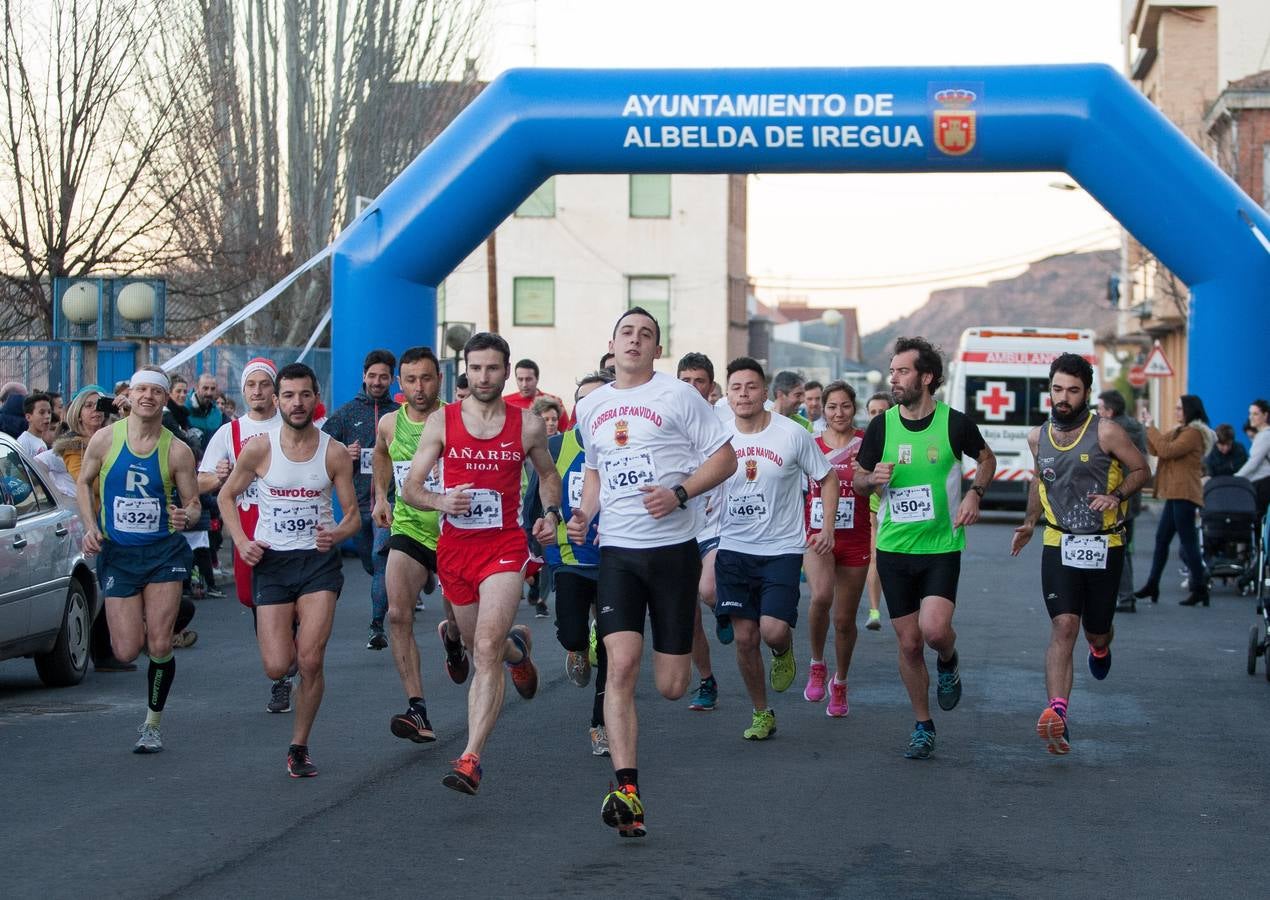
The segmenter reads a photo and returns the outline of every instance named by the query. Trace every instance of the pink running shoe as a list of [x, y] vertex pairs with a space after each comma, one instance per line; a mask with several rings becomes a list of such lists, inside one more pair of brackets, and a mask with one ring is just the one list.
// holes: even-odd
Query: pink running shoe
[[839, 683], [835, 677], [830, 683], [829, 689], [830, 693], [830, 698], [826, 708], [826, 715], [830, 717], [845, 717], [849, 714], [848, 691], [846, 682]]
[[803, 693], [805, 700], [816, 703], [824, 701], [826, 693], [827, 666], [823, 663], [811, 663], [809, 672], [808, 681]]

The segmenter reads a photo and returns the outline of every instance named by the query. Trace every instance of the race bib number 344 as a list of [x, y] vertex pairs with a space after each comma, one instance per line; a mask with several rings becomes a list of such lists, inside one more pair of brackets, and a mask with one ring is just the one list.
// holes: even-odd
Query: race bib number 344
[[466, 514], [460, 515], [447, 514], [446, 519], [452, 526], [462, 529], [485, 529], [502, 527], [502, 497], [497, 491], [486, 489], [471, 489], [467, 491], [470, 498], [470, 505]]

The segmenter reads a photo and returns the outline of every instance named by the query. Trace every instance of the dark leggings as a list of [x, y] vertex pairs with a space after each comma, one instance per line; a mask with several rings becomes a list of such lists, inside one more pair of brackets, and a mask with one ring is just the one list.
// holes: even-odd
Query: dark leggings
[[[569, 566], [562, 566], [553, 570], [554, 577], [557, 638], [559, 642], [567, 651], [584, 653], [588, 651], [590, 611], [596, 599], [598, 581], [569, 571]], [[603, 641], [597, 641], [595, 692], [591, 722], [592, 727], [604, 726], [603, 706], [607, 673], [607, 656]]]
[[1188, 569], [1190, 590], [1194, 593], [1202, 595], [1207, 593], [1205, 576], [1196, 523], [1197, 505], [1191, 501], [1182, 499], [1167, 499], [1164, 504], [1156, 534], [1152, 564], [1146, 587], [1158, 590], [1161, 577], [1168, 559], [1170, 545], [1175, 535], [1179, 538], [1181, 559]]

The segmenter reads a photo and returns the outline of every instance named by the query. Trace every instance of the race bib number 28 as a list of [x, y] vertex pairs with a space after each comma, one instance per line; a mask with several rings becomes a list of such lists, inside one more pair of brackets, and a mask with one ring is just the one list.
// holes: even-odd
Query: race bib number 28
[[1061, 540], [1061, 561], [1064, 566], [1081, 569], [1102, 570], [1107, 566], [1109, 544], [1107, 535], [1085, 535], [1063, 534]]

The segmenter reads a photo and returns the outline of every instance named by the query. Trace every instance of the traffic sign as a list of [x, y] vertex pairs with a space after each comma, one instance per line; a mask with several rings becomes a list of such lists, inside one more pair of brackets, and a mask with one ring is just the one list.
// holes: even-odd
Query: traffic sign
[[1147, 382], [1147, 376], [1143, 365], [1134, 365], [1128, 371], [1127, 378], [1129, 385], [1135, 388], [1141, 388], [1145, 386]]
[[1163, 351], [1161, 344], [1157, 340], [1143, 367], [1143, 373], [1148, 377], [1170, 377], [1175, 374]]

